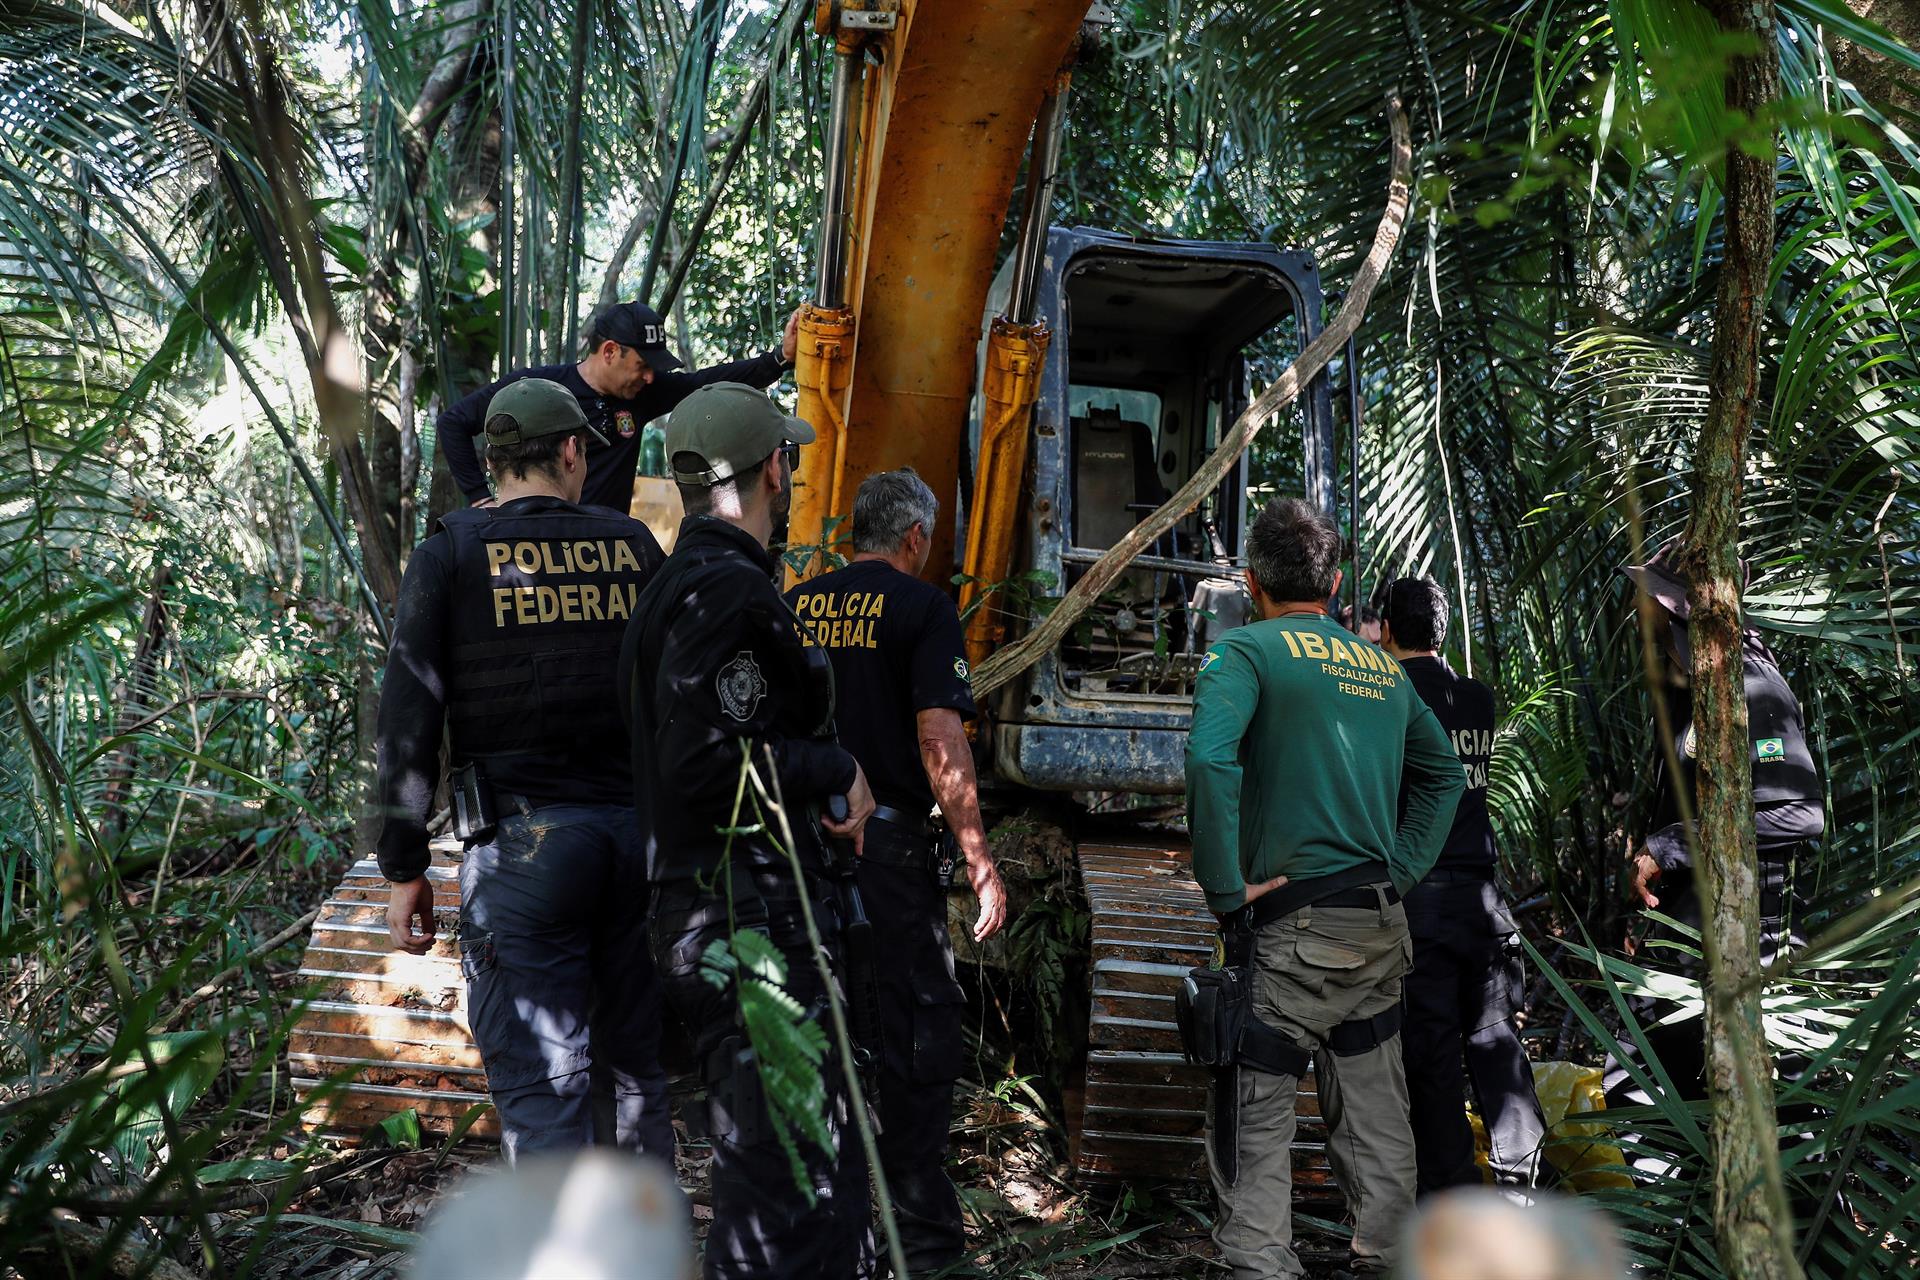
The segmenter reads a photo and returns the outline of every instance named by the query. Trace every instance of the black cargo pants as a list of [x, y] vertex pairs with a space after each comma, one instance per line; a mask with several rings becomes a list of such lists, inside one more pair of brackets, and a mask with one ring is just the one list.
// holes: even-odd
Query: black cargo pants
[[[1698, 1100], [1706, 1098], [1704, 1026], [1698, 1017], [1658, 1026], [1656, 1022], [1676, 1008], [1672, 1003], [1638, 995], [1627, 1000], [1649, 1044], [1683, 1100]], [[1764, 841], [1758, 851], [1761, 884], [1760, 963], [1769, 964], [1780, 952], [1806, 944], [1797, 923], [1800, 909], [1788, 880], [1796, 860], [1810, 856], [1811, 846], [1800, 841], [1769, 847]], [[1643, 1058], [1630, 1036], [1622, 1036], [1605, 1063], [1603, 1081], [1608, 1109], [1651, 1104], [1652, 1098], [1627, 1067]], [[1664, 875], [1654, 886], [1658, 912], [1697, 930], [1701, 927], [1702, 903], [1690, 868], [1682, 868]], [[1698, 951], [1700, 942], [1656, 923], [1642, 944], [1641, 959], [1653, 968], [1703, 978], [1705, 962], [1673, 946], [1648, 945], [1665, 941]], [[1782, 1073], [1794, 1076], [1799, 1064], [1782, 1062]]]
[[962, 1068], [964, 992], [955, 979], [945, 891], [934, 876], [930, 837], [875, 819], [865, 829], [865, 855], [858, 865], [858, 883], [873, 928], [884, 1044], [878, 1083], [879, 1151], [909, 1272], [916, 1276], [934, 1272], [964, 1256], [965, 1238], [961, 1204], [945, 1169], [955, 1081]]
[[[852, 1280], [872, 1275], [873, 1259], [866, 1158], [850, 1112], [841, 1063], [830, 1039], [822, 1070], [833, 1150], [825, 1152], [801, 1134], [795, 1146], [812, 1202], [796, 1181], [793, 1166], [767, 1115], [759, 1072], [741, 1027], [734, 986], [717, 986], [702, 972], [701, 957], [712, 943], [728, 939], [732, 927], [766, 932], [784, 956], [787, 993], [825, 1025], [830, 1016], [789, 879], [784, 870], [754, 878], [760, 889], [747, 888], [748, 876], [737, 876], [730, 925], [728, 901], [690, 880], [661, 884], [654, 900], [650, 930], [667, 1004], [688, 1028], [707, 1093], [707, 1126], [712, 1144], [711, 1182], [713, 1218], [705, 1243], [703, 1275], [708, 1280]], [[813, 908], [822, 934], [830, 937], [836, 925], [830, 904], [816, 897]]]
[[1415, 964], [1405, 983], [1406, 1008], [1402, 1044], [1416, 1154], [1418, 1193], [1423, 1196], [1449, 1187], [1480, 1184], [1471, 1127], [1465, 1111], [1468, 1086], [1488, 1133], [1491, 1170], [1502, 1184], [1533, 1185], [1547, 1128], [1534, 1088], [1531, 1069], [1514, 1022], [1524, 999], [1523, 971], [1516, 925], [1498, 886], [1480, 874], [1435, 869], [1405, 900]]
[[539, 1150], [610, 1144], [672, 1161], [673, 1145], [666, 1078], [658, 1060], [662, 1005], [646, 940], [644, 847], [631, 808], [601, 805], [556, 805], [505, 813], [489, 841], [468, 845], [462, 860], [460, 950], [468, 988], [468, 1021], [484, 1062], [508, 1160]]

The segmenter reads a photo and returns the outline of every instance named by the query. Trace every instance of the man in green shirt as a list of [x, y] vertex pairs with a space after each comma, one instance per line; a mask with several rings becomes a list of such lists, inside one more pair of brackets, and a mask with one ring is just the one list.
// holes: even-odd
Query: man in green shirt
[[1291, 1242], [1291, 1157], [1298, 1081], [1312, 1053], [1335, 1173], [1354, 1217], [1352, 1272], [1371, 1275], [1391, 1269], [1400, 1226], [1413, 1204], [1415, 1163], [1398, 1035], [1402, 981], [1412, 957], [1402, 894], [1423, 878], [1440, 851], [1465, 784], [1462, 768], [1437, 720], [1392, 658], [1328, 618], [1325, 603], [1338, 590], [1341, 537], [1332, 522], [1298, 500], [1272, 502], [1257, 518], [1248, 537], [1248, 585], [1260, 620], [1228, 633], [1210, 649], [1198, 675], [1186, 766], [1194, 872], [1221, 924], [1229, 962], [1249, 966], [1255, 1015], [1267, 1050], [1216, 1076], [1208, 1126], [1210, 1167], [1219, 1207], [1213, 1234], [1236, 1280], [1303, 1275]]

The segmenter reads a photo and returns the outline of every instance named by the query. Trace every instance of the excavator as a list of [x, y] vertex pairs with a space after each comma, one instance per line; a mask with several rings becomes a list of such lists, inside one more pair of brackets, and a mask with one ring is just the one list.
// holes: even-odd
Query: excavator
[[[1298, 350], [1320, 332], [1324, 299], [1313, 257], [1267, 244], [1160, 239], [1049, 223], [1074, 62], [1090, 17], [1088, 0], [821, 0], [814, 25], [834, 49], [817, 275], [799, 322], [798, 411], [817, 428], [797, 480], [788, 541], [814, 573], [865, 475], [909, 465], [960, 509], [939, 524], [928, 576], [957, 583], [974, 665], [1035, 626], [1049, 590], [1065, 590], [1192, 475], [1249, 403], [1251, 363]], [[1242, 570], [1250, 477], [1244, 455], [1208, 497], [1132, 561], [1070, 635], [988, 699], [978, 744], [984, 774], [1009, 791], [1112, 798], [1179, 795], [1193, 681], [1211, 636], [1248, 618]], [[1214, 922], [1192, 877], [1185, 841], [1145, 825], [1081, 840], [1075, 862], [1091, 915], [1091, 998], [1082, 1077], [1068, 1086], [1073, 1163], [1082, 1180], [1202, 1177], [1206, 1075], [1181, 1055], [1172, 998], [1183, 972], [1211, 955]], [[484, 1073], [464, 1027], [462, 979], [448, 939], [458, 887], [436, 897], [449, 908], [440, 951], [418, 958], [387, 950], [383, 882], [370, 859], [357, 865], [322, 910], [302, 971], [318, 993], [294, 1031], [289, 1058], [311, 1125], [351, 1133], [411, 1108], [427, 1126], [489, 1134]], [[1295, 474], [1265, 477], [1333, 512], [1336, 471], [1330, 390], [1323, 374], [1308, 385], [1288, 417], [1299, 433], [1273, 452], [1298, 463]], [[1302, 1082], [1301, 1189], [1330, 1189], [1324, 1157], [1314, 1151], [1312, 1080]], [[638, 489], [635, 514], [669, 522], [678, 508], [653, 485]], [[1021, 169], [1027, 176], [1011, 257], [994, 270]], [[457, 847], [437, 849], [433, 877], [457, 883]]]

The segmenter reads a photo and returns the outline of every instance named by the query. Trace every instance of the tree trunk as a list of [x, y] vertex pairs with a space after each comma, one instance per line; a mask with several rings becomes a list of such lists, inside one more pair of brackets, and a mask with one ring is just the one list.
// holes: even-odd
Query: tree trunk
[[[202, 0], [205, 34], [224, 59], [233, 86], [245, 108], [264, 182], [259, 192], [266, 221], [255, 241], [298, 344], [312, 385], [316, 411], [336, 465], [359, 541], [361, 566], [383, 611], [390, 609], [399, 591], [398, 557], [391, 520], [380, 518], [372, 473], [362, 439], [367, 410], [363, 360], [343, 323], [326, 274], [325, 250], [302, 163], [301, 133], [290, 114], [271, 25], [263, 20], [258, 0], [237, 0], [237, 12], [224, 0]], [[238, 200], [250, 201], [254, 193], [244, 187], [233, 192]]]
[[1728, 116], [1756, 122], [1728, 152], [1725, 166], [1726, 244], [1717, 293], [1708, 408], [1695, 455], [1693, 506], [1681, 565], [1690, 581], [1692, 676], [1698, 764], [1696, 877], [1702, 901], [1703, 939], [1709, 973], [1704, 1021], [1714, 1163], [1714, 1211], [1721, 1265], [1740, 1280], [1797, 1280], [1792, 1224], [1779, 1169], [1770, 1059], [1760, 1019], [1761, 990], [1746, 981], [1759, 972], [1759, 875], [1752, 814], [1752, 782], [1742, 664], [1739, 528], [1745, 453], [1759, 398], [1759, 371], [1768, 275], [1773, 250], [1775, 146], [1770, 114], [1778, 92], [1773, 0], [1716, 0], [1711, 9], [1738, 52], [1730, 61], [1724, 87]]
[[[170, 629], [165, 595], [171, 580], [171, 566], [164, 560], [156, 565], [133, 662], [128, 675], [116, 692], [120, 708], [114, 735], [123, 735], [154, 709], [156, 701], [156, 669]], [[103, 814], [101, 829], [108, 839], [116, 841], [126, 828], [126, 802], [137, 759], [137, 746], [129, 741], [115, 750], [106, 773], [106, 784], [102, 798]]]
[[[447, 187], [452, 222], [485, 225], [467, 233], [467, 244], [449, 243], [443, 251], [450, 262], [466, 247], [476, 248], [493, 267], [493, 275], [481, 281], [481, 293], [497, 284], [499, 277], [501, 186], [503, 132], [497, 97], [484, 102], [479, 95], [465, 94], [451, 100], [446, 128], [450, 136], [470, 140], [464, 152], [468, 159], [448, 174]], [[497, 377], [496, 328], [492, 332], [462, 333], [449, 330], [444, 335], [442, 384], [457, 398], [491, 382]], [[465, 506], [465, 500], [455, 486], [436, 437], [437, 462], [433, 467], [427, 514], [428, 526], [448, 511]], [[484, 106], [486, 114], [476, 119], [474, 114]]]
[[362, 334], [368, 392], [368, 446], [380, 516], [392, 524], [393, 545], [402, 563], [413, 544], [415, 498], [420, 463], [414, 399], [417, 394], [419, 327], [424, 308], [406, 306], [404, 296], [409, 270], [425, 270], [417, 255], [429, 231], [415, 218], [429, 180], [431, 152], [455, 101], [473, 90], [480, 57], [473, 44], [480, 14], [479, 0], [460, 0], [447, 8], [448, 23], [440, 39], [440, 52], [419, 94], [404, 116], [390, 121], [401, 139], [397, 170], [377, 187], [387, 198], [369, 213], [367, 240], [369, 268], [363, 293]]

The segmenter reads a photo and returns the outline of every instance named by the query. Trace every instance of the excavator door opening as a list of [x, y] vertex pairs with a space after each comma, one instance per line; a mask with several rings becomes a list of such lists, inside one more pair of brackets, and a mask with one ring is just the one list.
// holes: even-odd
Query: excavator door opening
[[[1319, 331], [1322, 295], [1312, 258], [1268, 245], [1131, 238], [1089, 228], [1054, 228], [1050, 230], [1038, 301], [1053, 334], [1034, 412], [1022, 566], [1030, 580], [1063, 591], [1193, 475], [1251, 399], [1250, 367], [1269, 377]], [[1298, 407], [1237, 462], [1216, 491], [1136, 559], [1060, 646], [1001, 694], [995, 709], [995, 768], [1015, 783], [1043, 790], [1170, 794], [1183, 789], [1182, 757], [1195, 675], [1213, 637], [1248, 618], [1243, 565], [1251, 470], [1259, 472], [1253, 495], [1304, 491], [1325, 511], [1332, 503], [1332, 419], [1325, 377], [1314, 380]], [[1022, 615], [1022, 596], [986, 605]], [[1004, 277], [988, 300], [991, 309], [1004, 297]], [[1015, 634], [1028, 618], [1005, 619]]]

